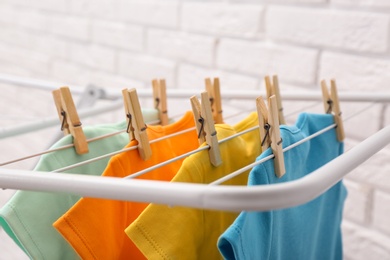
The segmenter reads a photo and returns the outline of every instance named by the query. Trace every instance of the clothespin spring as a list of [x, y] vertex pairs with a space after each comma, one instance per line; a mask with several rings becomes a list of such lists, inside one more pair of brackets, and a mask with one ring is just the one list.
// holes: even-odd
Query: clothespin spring
[[328, 98], [327, 103], [329, 106], [328, 107], [328, 111], [327, 109], [326, 114], [330, 114], [332, 112], [333, 108], [332, 105], [333, 107], [333, 102], [330, 98], [329, 100]]
[[265, 134], [263, 139], [261, 143], [261, 146], [263, 146], [269, 135], [269, 133], [271, 126], [267, 123], [265, 124], [264, 125], [264, 129], [266, 130], [266, 134]]
[[[126, 131], [128, 134], [131, 130], [133, 137], [133, 139], [135, 139], [134, 135], [134, 131], [135, 129], [132, 124], [132, 115], [129, 113], [126, 114], [126, 115], [129, 120]], [[147, 128], [147, 126], [146, 123], [144, 127], [140, 129], [141, 132], [145, 131]]]
[[[61, 131], [63, 131], [65, 126], [66, 118], [66, 113], [63, 109], [61, 112], [61, 115], [63, 118], [61, 125]], [[81, 121], [79, 124], [73, 124], [73, 127], [77, 127], [82, 126], [82, 125]]]
[[64, 129], [65, 124], [66, 120], [66, 113], [63, 109], [61, 112], [61, 115], [63, 118], [61, 125], [61, 131], [65, 130]]
[[202, 133], [203, 133], [204, 127], [204, 119], [201, 115], [200, 118], [198, 120], [199, 123], [201, 124], [198, 135], [198, 139], [200, 138]]
[[[271, 129], [271, 125], [268, 123], [267, 122], [264, 126], [264, 128], [266, 131], [266, 133], [261, 143], [261, 146], [263, 146], [269, 135], [270, 129]], [[280, 145], [283, 141], [282, 137], [280, 140], [280, 141], [277, 142], [277, 145]]]

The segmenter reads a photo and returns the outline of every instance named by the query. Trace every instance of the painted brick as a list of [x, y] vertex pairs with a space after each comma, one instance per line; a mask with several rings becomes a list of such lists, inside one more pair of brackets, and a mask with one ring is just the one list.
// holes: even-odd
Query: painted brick
[[0, 22], [4, 23], [5, 24], [17, 24], [18, 20], [19, 13], [17, 9], [18, 8], [13, 7], [9, 5], [4, 4], [0, 4]]
[[[381, 118], [381, 114], [380, 113], [381, 109], [381, 105], [375, 105], [368, 108], [372, 104], [368, 103], [358, 102], [351, 103], [347, 102], [340, 102], [340, 108], [342, 112], [342, 116], [344, 120], [344, 128], [346, 135], [350, 138], [361, 140], [365, 139], [379, 130], [379, 126]], [[362, 122], [370, 122], [369, 124], [365, 124], [362, 128]], [[356, 131], [357, 128], [360, 131]]]
[[388, 86], [390, 86], [390, 75], [388, 72], [390, 69], [390, 59], [378, 59], [370, 58], [354, 55], [345, 54], [325, 51], [320, 58], [320, 78], [336, 78], [340, 90], [356, 90], [369, 91], [383, 91], [388, 90]]
[[268, 10], [266, 18], [266, 31], [268, 36], [275, 39], [304, 44], [358, 51], [373, 52], [380, 53], [385, 52], [388, 48], [389, 17], [386, 15], [359, 12], [328, 10], [279, 7], [271, 6]]
[[387, 104], [383, 104], [386, 106], [383, 112], [384, 112], [384, 118], [383, 125], [385, 126], [390, 125], [390, 116], [389, 109], [390, 109], [388, 105]]
[[250, 37], [254, 37], [260, 32], [261, 22], [263, 18], [263, 7], [258, 5], [236, 4], [203, 3], [183, 3], [181, 19], [182, 17], [182, 29], [190, 31], [208, 33], [219, 35]]
[[328, 2], [328, 0], [274, 0], [271, 2], [279, 4], [283, 4], [288, 3], [288, 4], [292, 3], [301, 4], [320, 4]]
[[86, 41], [90, 38], [90, 24], [88, 19], [81, 17], [69, 16], [51, 15], [49, 21], [50, 25], [49, 27], [49, 31], [54, 34], [66, 37], [77, 40]]
[[50, 0], [41, 0], [37, 1], [25, 1], [24, 3], [29, 7], [36, 8], [49, 11], [61, 12], [66, 13], [69, 9], [69, 1], [65, 0], [58, 0], [54, 1]]
[[343, 244], [344, 258], [347, 259], [361, 260], [372, 259], [390, 259], [390, 249], [389, 247], [390, 241], [389, 237], [387, 237], [379, 233], [365, 228], [347, 221], [343, 221], [342, 227], [343, 237]]
[[0, 44], [0, 62], [4, 62], [16, 65], [29, 70], [37, 76], [43, 77], [47, 75], [49, 70], [50, 60], [50, 56], [21, 48], [10, 45]]
[[169, 60], [157, 58], [151, 56], [139, 54], [134, 54], [122, 52], [119, 56], [119, 74], [126, 77], [132, 78], [136, 80], [147, 82], [151, 82], [155, 78], [165, 78], [168, 87], [175, 85], [175, 72], [176, 66], [175, 62]]
[[59, 39], [52, 35], [44, 33], [40, 33], [35, 31], [26, 31], [24, 29], [0, 25], [0, 42], [26, 49], [49, 55], [53, 58], [63, 58], [67, 57], [67, 44], [64, 40]]
[[159, 30], [149, 30], [147, 35], [148, 51], [151, 54], [175, 59], [176, 60], [194, 63], [199, 65], [212, 66], [214, 55], [214, 47], [216, 40], [212, 37], [204, 36], [182, 32]]
[[345, 202], [344, 213], [344, 218], [351, 220], [358, 223], [365, 224], [368, 222], [368, 218], [367, 213], [370, 209], [369, 206], [371, 202], [371, 188], [367, 185], [361, 184], [348, 180], [344, 180], [344, 183], [347, 188], [348, 192], [347, 198]]
[[205, 84], [204, 79], [209, 78], [220, 77], [221, 91], [223, 94], [223, 89], [254, 89], [258, 88], [259, 83], [257, 78], [253, 77], [245, 76], [238, 74], [226, 72], [221, 70], [209, 69], [204, 68], [196, 66], [185, 64], [181, 64], [178, 70], [178, 88], [205, 89]]
[[90, 79], [90, 83], [103, 88], [121, 90], [124, 88], [141, 88], [145, 87], [145, 83], [141, 81], [136, 80], [118, 75], [108, 73], [98, 72], [92, 72], [91, 75]]
[[87, 68], [83, 66], [75, 64], [74, 63], [61, 60], [59, 60], [54, 62], [51, 68], [51, 78], [54, 80], [61, 81], [65, 83], [68, 83], [78, 85], [85, 85], [85, 86], [90, 83], [90, 79], [91, 71]]
[[259, 42], [255, 42], [239, 40], [221, 40], [217, 53], [217, 66], [222, 69], [226, 69], [233, 70], [237, 72], [248, 73], [258, 77], [270, 74], [278, 74], [281, 80], [304, 84], [314, 84], [318, 51], [306, 48], [299, 48], [267, 44]]
[[[359, 167], [352, 171], [348, 176], [352, 180], [368, 184], [376, 188], [386, 190], [390, 190], [390, 175], [388, 170], [390, 167], [390, 163], [388, 159], [390, 156], [390, 148], [385, 148], [375, 154]], [[355, 145], [359, 143], [357, 142]]]
[[124, 0], [119, 0], [119, 8], [121, 12], [121, 18], [126, 21], [144, 25], [151, 25], [159, 27], [176, 28], [178, 27], [179, 17], [179, 5], [177, 1], [165, 1], [162, 3], [161, 1], [153, 0], [143, 1], [145, 0], [136, 0], [132, 1]]
[[70, 50], [70, 57], [71, 61], [96, 69], [100, 69], [108, 71], [114, 71], [115, 67], [115, 54], [114, 50], [108, 48], [95, 45], [72, 44]]
[[32, 77], [36, 77], [35, 73], [29, 68], [23, 68], [20, 66], [16, 64], [12, 64], [8, 62], [4, 61], [3, 62], [0, 58], [0, 69], [1, 73], [6, 74], [15, 75], [13, 76]]
[[390, 2], [386, 0], [331, 0], [330, 2], [333, 4], [348, 5], [366, 7], [390, 7]]
[[31, 29], [42, 31], [46, 31], [48, 30], [49, 22], [48, 23], [49, 18], [44, 12], [31, 10], [22, 9], [18, 11], [17, 21], [18, 25], [19, 25], [26, 28]]
[[374, 195], [374, 199], [373, 218], [373, 224], [379, 231], [384, 232], [388, 234], [390, 234], [390, 223], [389, 219], [390, 213], [390, 193], [383, 192], [379, 191], [376, 191]]
[[73, 14], [80, 15], [86, 17], [95, 17], [101, 19], [118, 19], [120, 12], [118, 5], [118, 0], [80, 0], [76, 1], [70, 1], [70, 12]]
[[99, 20], [94, 22], [92, 26], [92, 38], [95, 43], [103, 44], [108, 46], [131, 50], [136, 51], [142, 51], [144, 47], [144, 32], [141, 26], [135, 26], [128, 24], [113, 22]]

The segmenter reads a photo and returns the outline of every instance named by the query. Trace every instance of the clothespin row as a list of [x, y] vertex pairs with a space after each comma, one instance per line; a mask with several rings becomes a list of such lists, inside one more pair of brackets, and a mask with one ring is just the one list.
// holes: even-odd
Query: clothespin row
[[219, 147], [216, 129], [215, 131], [214, 121], [212, 117], [211, 107], [209, 97], [207, 92], [201, 92], [201, 104], [196, 96], [191, 97], [190, 99], [194, 116], [196, 128], [197, 128], [199, 143], [202, 144], [205, 142], [210, 146], [209, 153], [210, 162], [215, 166], [219, 166], [222, 162]]
[[213, 83], [210, 78], [206, 78], [205, 80], [205, 84], [206, 90], [209, 96], [210, 100], [212, 113], [214, 121], [214, 123], [218, 124], [222, 124], [223, 123], [222, 108], [222, 104], [220, 90], [220, 83], [219, 78], [214, 78]]
[[337, 138], [340, 143], [344, 140], [345, 136], [344, 128], [342, 119], [341, 114], [342, 114], [340, 108], [338, 95], [337, 91], [336, 82], [333, 78], [331, 81], [330, 93], [329, 91], [325, 80], [322, 80], [321, 83], [322, 92], [324, 108], [325, 109], [325, 113], [334, 115], [334, 119], [337, 126], [336, 128]]
[[261, 145], [264, 152], [270, 146], [275, 157], [274, 162], [275, 173], [278, 178], [282, 177], [285, 173], [285, 168], [282, 141], [280, 134], [279, 122], [278, 115], [278, 108], [275, 94], [268, 99], [268, 110], [261, 96], [256, 99], [256, 103], [258, 115], [260, 135], [262, 141]]
[[85, 134], [82, 129], [82, 124], [79, 118], [72, 96], [70, 91], [68, 87], [65, 86], [53, 91], [52, 93], [57, 110], [59, 117], [61, 121], [61, 129], [65, 135], [71, 134], [73, 137], [73, 141], [77, 154], [84, 154], [89, 152], [88, 145]]
[[155, 108], [159, 111], [160, 124], [163, 125], [167, 125], [169, 122], [168, 114], [167, 109], [167, 102], [166, 87], [166, 83], [164, 79], [154, 79], [152, 82], [153, 92], [154, 104]]
[[279, 87], [279, 83], [277, 75], [274, 75], [272, 78], [272, 83], [270, 77], [268, 76], [265, 77], [266, 90], [267, 94], [267, 99], [268, 99], [273, 95], [275, 95], [278, 108], [278, 114], [279, 122], [281, 125], [286, 123], [283, 112], [283, 108], [281, 98]]
[[146, 130], [147, 127], [144, 121], [137, 93], [135, 89], [123, 89], [122, 92], [124, 103], [125, 112], [127, 120], [128, 127], [127, 128], [127, 133], [129, 133], [129, 140], [137, 140], [138, 144], [138, 151], [142, 159], [145, 160], [149, 159], [151, 157], [152, 153], [148, 137]]

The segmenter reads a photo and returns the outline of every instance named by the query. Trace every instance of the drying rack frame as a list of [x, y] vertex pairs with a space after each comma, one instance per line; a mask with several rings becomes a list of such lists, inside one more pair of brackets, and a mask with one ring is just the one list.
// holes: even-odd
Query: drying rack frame
[[[261, 211], [278, 209], [296, 206], [307, 202], [319, 196], [339, 181], [352, 170], [360, 165], [373, 155], [390, 143], [390, 125], [374, 134], [351, 149], [315, 171], [297, 180], [286, 183], [255, 186], [228, 186], [222, 185], [218, 186], [202, 184], [178, 183], [147, 180], [126, 179], [110, 177], [90, 176], [74, 174], [35, 172], [31, 175], [31, 171], [0, 168], [0, 187], [4, 189], [10, 189], [53, 192], [64, 192], [86, 197], [92, 197], [118, 200], [144, 202], [208, 209], [231, 211]], [[376, 93], [339, 93], [339, 99], [345, 101], [366, 101], [385, 103], [390, 102], [390, 93], [374, 94]], [[48, 82], [30, 80], [8, 76], [0, 75], [0, 82], [27, 86], [30, 81], [32, 86], [51, 89]], [[309, 92], [295, 93], [283, 92], [283, 99], [290, 100], [320, 100], [320, 93]], [[242, 99], [248, 98], [253, 99], [257, 94], [248, 91], [237, 97], [232, 91], [225, 94], [224, 90], [223, 97]], [[167, 92], [169, 97], [173, 96], [178, 98], [188, 91], [178, 92], [172, 90]], [[150, 95], [146, 91], [142, 92], [146, 97]]]

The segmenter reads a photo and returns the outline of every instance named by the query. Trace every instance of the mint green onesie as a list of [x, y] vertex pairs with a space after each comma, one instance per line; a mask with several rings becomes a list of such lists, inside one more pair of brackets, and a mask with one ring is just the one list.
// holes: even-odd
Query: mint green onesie
[[[80, 198], [79, 196], [61, 193], [53, 193], [22, 191], [17, 191], [14, 195], [0, 210], [0, 225], [25, 253], [32, 259], [80, 259], [73, 249], [51, 225], [74, 205]], [[89, 153], [81, 155], [76, 154], [74, 148], [70, 148], [42, 155], [34, 171], [51, 171], [80, 162], [121, 149], [129, 143], [128, 133], [124, 132], [119, 134], [89, 143]], [[126, 121], [115, 124], [98, 125], [91, 127], [84, 127], [83, 129], [87, 139], [115, 132], [126, 129]], [[105, 169], [110, 158], [106, 158], [98, 161], [69, 170], [68, 172], [80, 174], [97, 175], [101, 175]], [[157, 110], [151, 109], [143, 109], [144, 121], [147, 122], [158, 120], [158, 114]], [[64, 137], [51, 147], [53, 148], [60, 147], [71, 143], [73, 138], [69, 135]]]

